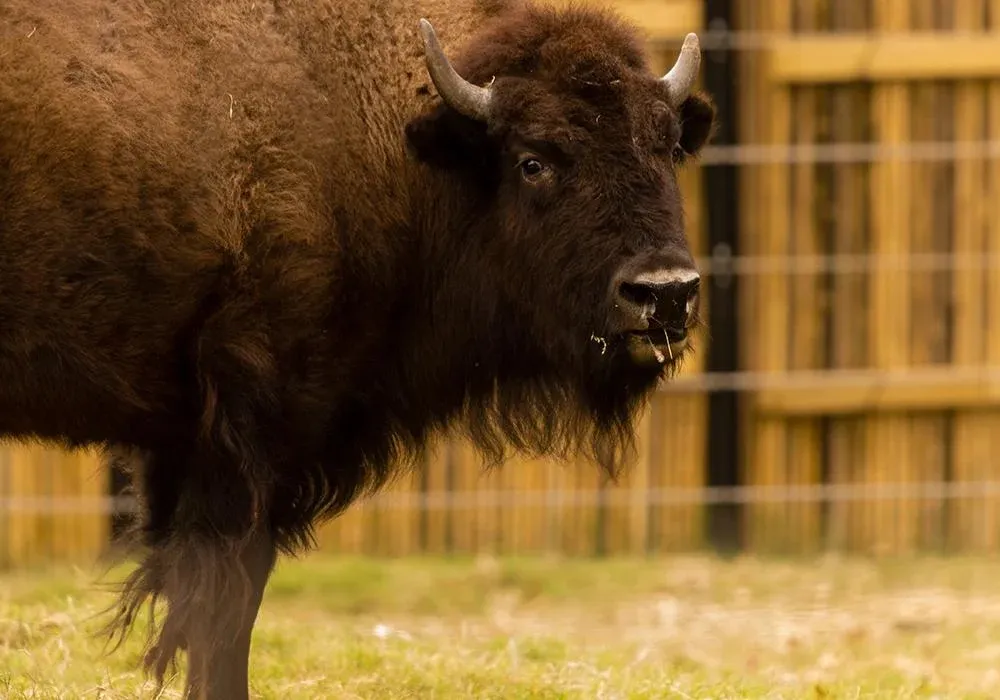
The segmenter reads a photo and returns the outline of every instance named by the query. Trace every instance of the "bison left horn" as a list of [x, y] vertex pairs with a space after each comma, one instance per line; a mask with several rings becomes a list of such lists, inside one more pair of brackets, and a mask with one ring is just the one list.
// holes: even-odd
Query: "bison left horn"
[[484, 121], [488, 118], [491, 98], [491, 93], [489, 89], [477, 86], [465, 80], [456, 72], [441, 48], [432, 25], [425, 19], [420, 19], [420, 27], [425, 46], [425, 56], [429, 74], [439, 94], [446, 103], [461, 114], [479, 121]]
[[677, 108], [687, 99], [696, 81], [699, 69], [701, 56], [699, 42], [697, 35], [693, 33], [688, 33], [685, 39], [675, 64], [660, 80], [667, 88], [670, 104]]

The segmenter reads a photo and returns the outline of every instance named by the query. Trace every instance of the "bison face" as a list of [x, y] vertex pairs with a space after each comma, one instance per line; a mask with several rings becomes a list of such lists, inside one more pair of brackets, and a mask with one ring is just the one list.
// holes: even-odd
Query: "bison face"
[[[444, 201], [461, 202], [461, 234], [442, 247], [475, 249], [464, 260], [480, 279], [463, 281], [466, 289], [484, 290], [476, 313], [466, 310], [470, 330], [483, 317], [491, 319], [499, 342], [523, 364], [530, 354], [530, 368], [559, 367], [565, 376], [582, 377], [593, 392], [645, 391], [681, 357], [698, 314], [699, 279], [686, 238], [676, 171], [682, 161], [702, 149], [713, 127], [714, 111], [708, 100], [692, 92], [700, 57], [696, 36], [689, 35], [674, 67], [663, 77], [652, 74], [632, 31], [601, 13], [532, 10], [530, 16], [498, 22], [471, 41], [461, 61], [463, 78], [444, 55], [429, 23], [422, 21], [428, 70], [442, 102], [408, 125], [408, 138], [418, 158], [440, 173], [448, 193]], [[461, 275], [467, 272], [455, 263], [447, 274]], [[529, 334], [514, 338], [508, 323]]]

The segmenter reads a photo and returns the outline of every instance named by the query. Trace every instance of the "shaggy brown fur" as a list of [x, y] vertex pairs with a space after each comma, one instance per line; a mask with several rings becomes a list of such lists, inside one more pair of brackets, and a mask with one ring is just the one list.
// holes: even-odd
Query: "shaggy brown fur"
[[[634, 415], [667, 369], [631, 362], [609, 297], [613, 278], [624, 266], [690, 264], [674, 167], [706, 143], [714, 112], [703, 96], [692, 96], [674, 113], [648, 69], [636, 31], [610, 15], [582, 9], [555, 11], [502, 0], [5, 0], [0, 10], [0, 434], [134, 452], [135, 487], [146, 505], [140, 532], [145, 558], [125, 586], [112, 631], [125, 632], [145, 599], [164, 598], [169, 609], [145, 662], [161, 678], [179, 649], [188, 650], [188, 694], [196, 698], [246, 698], [250, 633], [276, 552], [297, 552], [309, 543], [313, 527], [410, 464], [431, 435], [452, 425], [464, 431], [495, 462], [509, 447], [556, 456], [585, 451], [613, 472], [629, 446]], [[488, 124], [470, 121], [442, 105], [426, 73], [418, 18], [431, 19], [456, 69], [475, 84], [494, 82], [497, 106]], [[553, 167], [543, 184], [528, 185], [517, 158], [528, 149]]]

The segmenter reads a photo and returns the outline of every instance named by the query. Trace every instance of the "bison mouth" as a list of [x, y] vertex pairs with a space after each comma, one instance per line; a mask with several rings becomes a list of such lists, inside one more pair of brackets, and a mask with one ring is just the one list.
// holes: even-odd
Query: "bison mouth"
[[658, 325], [634, 328], [627, 327], [615, 330], [608, 335], [591, 334], [590, 340], [597, 344], [601, 355], [605, 354], [614, 346], [623, 349], [631, 361], [638, 366], [663, 367], [677, 363], [689, 348], [689, 336], [690, 326], [666, 326]]
[[663, 365], [675, 362], [688, 346], [688, 333], [686, 328], [657, 327], [626, 332], [625, 337], [628, 351], [633, 360], [640, 364], [652, 364]]

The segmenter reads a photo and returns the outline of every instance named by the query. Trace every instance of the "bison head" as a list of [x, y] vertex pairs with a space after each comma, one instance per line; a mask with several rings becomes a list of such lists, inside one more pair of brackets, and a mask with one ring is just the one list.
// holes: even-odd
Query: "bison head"
[[709, 101], [693, 92], [701, 56], [696, 36], [689, 34], [674, 65], [664, 76], [651, 73], [636, 32], [609, 14], [590, 10], [521, 9], [481, 29], [451, 61], [444, 52], [429, 21], [421, 20], [427, 68], [441, 101], [408, 124], [407, 136], [416, 155], [442, 184], [435, 201], [427, 202], [437, 223], [451, 215], [450, 234], [435, 239], [436, 306], [450, 313], [448, 345], [460, 348], [460, 368], [470, 385], [501, 394], [490, 419], [478, 423], [503, 424], [502, 433], [551, 452], [551, 442], [589, 432], [602, 453], [619, 437], [629, 434], [635, 411], [665, 373], [674, 368], [689, 344], [689, 333], [698, 320], [699, 278], [686, 238], [677, 171], [684, 160], [700, 151], [711, 131], [715, 112]]

